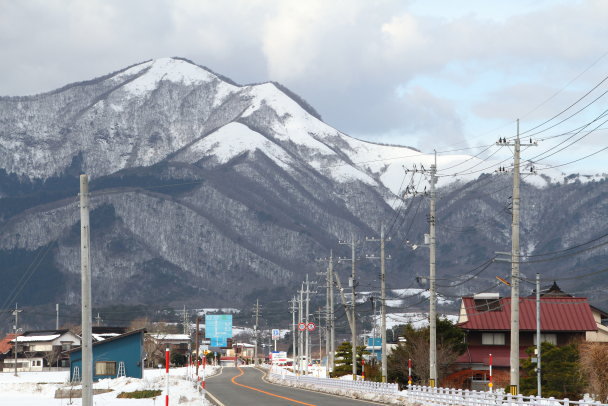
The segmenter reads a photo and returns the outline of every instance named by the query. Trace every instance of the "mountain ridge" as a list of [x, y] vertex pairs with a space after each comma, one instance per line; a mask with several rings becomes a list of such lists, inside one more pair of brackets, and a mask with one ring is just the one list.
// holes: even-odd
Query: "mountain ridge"
[[[254, 295], [286, 298], [304, 276], [320, 270], [314, 260], [331, 250], [348, 256], [336, 242], [354, 235], [360, 240], [379, 233], [381, 224], [391, 222], [393, 261], [387, 279], [397, 288], [414, 282], [426, 265], [425, 252], [405, 249], [405, 240], [420, 241], [425, 231], [427, 204], [420, 196], [403, 201], [401, 195], [406, 177], [402, 165], [430, 165], [435, 157], [406, 147], [394, 147], [358, 140], [327, 125], [276, 84], [232, 85], [211, 71], [185, 60], [168, 58], [135, 64], [82, 86], [63, 87], [64, 91], [23, 100], [0, 99], [0, 256], [6, 259], [0, 277], [32, 279], [39, 268], [21, 270], [24, 252], [46, 252], [44, 271], [56, 276], [61, 285], [40, 293], [40, 300], [76, 303], [79, 295], [78, 174], [89, 173], [92, 211], [91, 245], [97, 305], [123, 301], [133, 303], [201, 301], [213, 307]], [[438, 269], [453, 279], [510, 245], [510, 214], [503, 211], [510, 193], [508, 179], [484, 173], [479, 177], [441, 178], [438, 212]], [[564, 249], [574, 240], [601, 232], [601, 218], [608, 204], [605, 180], [577, 184], [575, 179], [568, 183], [545, 182], [545, 190], [522, 183], [522, 251], [527, 254], [546, 248]], [[563, 267], [592, 266], [602, 261], [607, 251], [599, 248], [591, 255], [563, 262]], [[466, 155], [438, 156], [440, 169], [468, 159], [472, 165], [482, 161]], [[375, 264], [360, 262], [361, 283], [372, 284], [376, 275]], [[28, 301], [26, 291], [6, 297], [5, 304]], [[472, 278], [470, 289], [481, 288], [494, 277]], [[162, 285], [171, 284], [171, 294], [160, 298], [154, 292]], [[561, 215], [555, 215], [542, 200], [549, 198]], [[185, 284], [190, 300], [177, 294]], [[204, 69], [188, 78], [183, 75], [195, 69]], [[362, 247], [363, 253], [374, 253], [370, 247]], [[462, 292], [453, 286], [451, 294]]]

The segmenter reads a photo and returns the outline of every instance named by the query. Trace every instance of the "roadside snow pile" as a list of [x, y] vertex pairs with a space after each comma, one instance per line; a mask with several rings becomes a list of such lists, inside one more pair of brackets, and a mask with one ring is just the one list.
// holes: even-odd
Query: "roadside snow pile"
[[[72, 385], [69, 381], [69, 371], [59, 372], [22, 372], [16, 377], [11, 373], [0, 373], [0, 389], [2, 404], [25, 406], [49, 406], [82, 405], [81, 399], [55, 398], [57, 390], [76, 394], [81, 389], [81, 385]], [[152, 369], [144, 371], [144, 379], [125, 377], [113, 379], [104, 379], [94, 383], [93, 389], [111, 390], [110, 392], [94, 395], [93, 400], [94, 405], [109, 406], [130, 405], [134, 406], [155, 405], [158, 399], [116, 399], [121, 392], [129, 392], [141, 390], [162, 390], [161, 398], [164, 398], [166, 385], [165, 369]], [[170, 398], [175, 404], [190, 405], [208, 405], [199, 392], [195, 377], [188, 379], [189, 370], [185, 368], [171, 369], [169, 377], [170, 387], [169, 392]], [[211, 376], [217, 373], [218, 367], [208, 366], [204, 369], [206, 376]]]

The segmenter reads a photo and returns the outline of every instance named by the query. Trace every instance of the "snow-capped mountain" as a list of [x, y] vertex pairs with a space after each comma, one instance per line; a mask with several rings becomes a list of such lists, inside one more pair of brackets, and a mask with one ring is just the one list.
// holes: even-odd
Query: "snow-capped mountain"
[[[51, 92], [33, 96], [0, 98], [0, 258], [4, 265], [0, 274], [8, 286], [14, 285], [22, 303], [44, 303], [55, 299], [74, 304], [79, 300], [79, 248], [78, 175], [85, 172], [91, 176], [91, 237], [95, 304], [158, 301], [157, 292], [163, 287], [162, 302], [192, 301], [207, 306], [232, 306], [258, 297], [287, 296], [306, 273], [314, 274], [320, 267], [313, 259], [341, 249], [336, 240], [377, 235], [383, 222], [391, 228], [393, 259], [388, 279], [403, 289], [424, 267], [424, 252], [404, 250], [403, 239], [421, 240], [426, 226], [426, 202], [414, 204], [415, 210], [405, 210], [399, 197], [404, 182], [404, 167], [430, 166], [434, 157], [406, 147], [381, 145], [357, 140], [327, 125], [307, 102], [277, 83], [241, 85], [182, 58], [166, 58], [141, 63], [90, 81], [71, 84]], [[469, 177], [443, 178], [438, 215], [447, 228], [438, 230], [442, 271], [452, 273], [475, 267], [486, 255], [509, 246], [509, 216], [502, 210], [508, 202], [509, 190], [506, 178], [494, 181], [506, 186], [480, 195], [480, 186], [489, 182], [486, 174], [480, 181]], [[523, 187], [536, 205], [521, 215], [530, 227], [522, 238], [527, 250], [564, 247], [584, 234], [592, 235], [602, 227], [592, 220], [602, 211], [604, 181], [555, 185], [542, 190]], [[564, 197], [574, 189], [588, 194], [562, 210], [565, 215], [577, 214], [587, 228], [573, 230], [549, 220], [553, 208], [545, 204], [540, 194]], [[476, 157], [438, 156], [439, 168], [468, 159], [475, 165]], [[374, 279], [375, 265], [361, 261], [361, 278]], [[11, 294], [5, 301], [13, 304], [18, 296]]]
[[[242, 154], [259, 151], [283, 169], [290, 171], [304, 162], [311, 169], [340, 183], [358, 180], [374, 187], [383, 186], [398, 194], [404, 165], [431, 165], [432, 157], [406, 147], [380, 145], [354, 139], [325, 124], [313, 110], [288, 95], [274, 83], [240, 86], [188, 61], [177, 58], [164, 58], [138, 64], [118, 72], [91, 81], [69, 85], [59, 90], [37, 96], [0, 99], [2, 131], [0, 139], [0, 166], [7, 172], [34, 179], [44, 179], [64, 173], [76, 157], [82, 156], [81, 168], [94, 178], [111, 174], [127, 168], [148, 167], [163, 161], [195, 163], [205, 159], [207, 165], [221, 165]], [[461, 155], [439, 157], [442, 166], [463, 160]]]

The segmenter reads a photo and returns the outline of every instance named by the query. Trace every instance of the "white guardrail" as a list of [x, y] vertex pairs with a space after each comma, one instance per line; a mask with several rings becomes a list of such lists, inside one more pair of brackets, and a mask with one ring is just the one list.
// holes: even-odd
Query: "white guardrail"
[[271, 373], [272, 378], [289, 382], [299, 383], [312, 385], [329, 388], [335, 388], [347, 390], [354, 390], [369, 393], [388, 395], [393, 395], [398, 393], [399, 389], [397, 384], [366, 381], [359, 381], [335, 379], [306, 376], [301, 376], [277, 374], [278, 373]]
[[573, 406], [577, 405], [596, 406], [606, 406], [599, 401], [595, 401], [586, 394], [583, 400], [575, 401], [567, 399], [544, 398], [533, 396], [529, 396], [505, 394], [503, 391], [498, 391], [492, 392], [430, 387], [413, 385], [408, 387], [406, 397], [409, 402], [418, 402], [424, 405], [459, 406], [514, 406], [518, 405], [529, 406]]

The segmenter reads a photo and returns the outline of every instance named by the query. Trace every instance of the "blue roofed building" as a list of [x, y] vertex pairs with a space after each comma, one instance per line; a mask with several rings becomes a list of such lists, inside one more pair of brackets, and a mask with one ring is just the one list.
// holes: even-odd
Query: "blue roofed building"
[[[144, 365], [143, 361], [145, 357], [144, 350], [144, 339], [145, 329], [139, 329], [120, 335], [93, 343], [93, 380], [96, 381], [107, 378], [115, 378], [120, 376], [124, 376], [136, 378], [142, 378]], [[82, 379], [82, 355], [81, 346], [69, 351], [70, 359], [70, 381], [78, 381]]]

